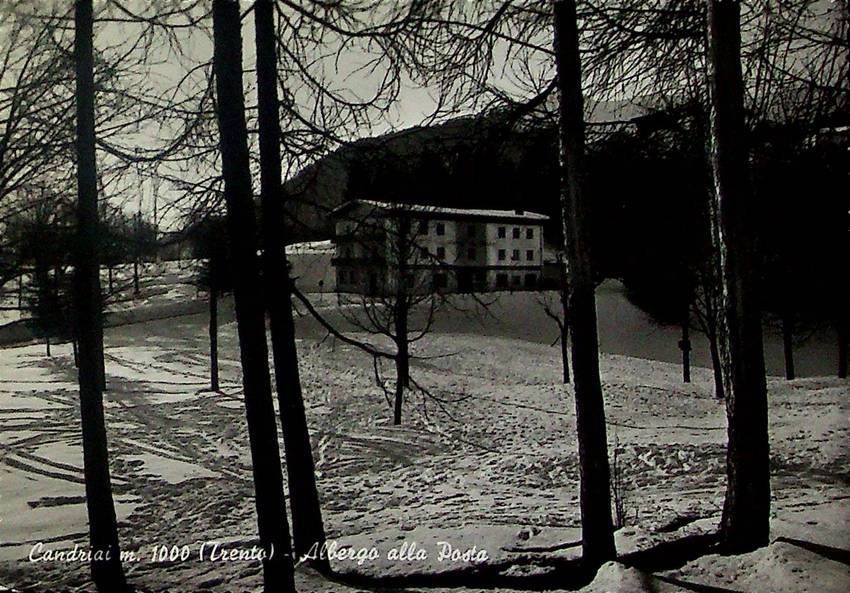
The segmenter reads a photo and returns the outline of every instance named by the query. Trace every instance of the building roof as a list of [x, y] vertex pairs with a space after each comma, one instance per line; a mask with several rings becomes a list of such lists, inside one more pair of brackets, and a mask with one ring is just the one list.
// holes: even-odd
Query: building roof
[[335, 248], [331, 240], [325, 240], [321, 241], [302, 242], [286, 245], [285, 250], [287, 255], [294, 255], [319, 254], [332, 252]]
[[546, 215], [518, 209], [514, 210], [480, 209], [454, 208], [441, 207], [429, 205], [411, 204], [360, 199], [356, 199], [347, 202], [337, 207], [331, 212], [331, 216], [338, 216], [342, 213], [356, 206], [364, 206], [387, 212], [404, 211], [413, 216], [435, 218], [440, 217], [450, 219], [479, 219], [519, 221], [541, 223], [549, 219]]

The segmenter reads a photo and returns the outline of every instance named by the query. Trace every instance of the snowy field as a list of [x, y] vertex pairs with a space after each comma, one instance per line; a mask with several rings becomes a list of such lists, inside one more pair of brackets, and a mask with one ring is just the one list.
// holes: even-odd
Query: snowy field
[[[195, 285], [200, 265], [199, 260], [188, 259], [180, 261], [147, 262], [140, 265], [139, 294], [134, 292], [132, 263], [116, 266], [113, 271], [113, 292], [105, 299], [106, 325], [117, 325], [172, 317], [206, 311], [206, 294]], [[681, 362], [681, 353], [677, 345], [682, 335], [679, 327], [659, 324], [628, 300], [622, 284], [615, 280], [607, 280], [596, 289], [600, 348], [603, 352], [670, 362]], [[481, 315], [468, 315], [475, 306], [475, 301], [456, 296], [460, 310], [445, 306], [435, 321], [435, 329], [442, 333], [467, 333], [551, 344], [559, 334], [557, 328], [544, 311], [541, 294], [534, 292], [485, 294], [491, 313], [483, 321]], [[327, 293], [334, 287], [334, 276], [330, 261], [333, 247], [328, 240], [287, 245], [287, 253], [296, 283], [302, 292], [310, 294], [315, 306], [325, 309], [336, 304], [336, 295]], [[833, 327], [818, 327], [799, 330], [794, 339], [795, 368], [798, 377], [814, 377], [833, 374], [837, 367], [837, 340]], [[18, 338], [21, 328], [11, 327], [28, 316], [28, 311], [17, 309], [17, 281], [12, 281], [0, 288], [0, 346], [27, 340], [32, 337], [30, 331]], [[767, 375], [784, 375], [784, 357], [781, 334], [775, 325], [765, 324], [764, 340]], [[691, 331], [691, 363], [696, 366], [711, 367], [707, 338], [699, 332]], [[307, 335], [322, 331], [319, 325], [303, 319], [300, 325]], [[108, 289], [108, 270], [101, 269], [101, 280], [104, 291]], [[345, 325], [345, 320], [329, 311], [332, 320], [339, 325]], [[558, 302], [554, 293], [548, 293], [550, 302]], [[24, 277], [24, 288], [29, 280]]]
[[[119, 319], [130, 312], [145, 309], [152, 315], [157, 308], [164, 309], [182, 307], [198, 298], [199, 291], [194, 282], [199, 268], [198, 260], [185, 260], [181, 261], [144, 262], [139, 265], [139, 293], [135, 293], [133, 264], [121, 264], [114, 267], [112, 274], [112, 288], [110, 292], [109, 271], [104, 266], [101, 270], [101, 285], [105, 295], [105, 307], [108, 323], [110, 314], [117, 315]], [[19, 303], [18, 292], [18, 282], [13, 280], [0, 287], [0, 326], [28, 318], [31, 314], [26, 310], [30, 287], [30, 276], [26, 274], [21, 277], [22, 297]]]
[[[449, 403], [443, 409], [415, 393], [405, 407], [405, 426], [391, 427], [386, 401], [373, 379], [371, 360], [353, 349], [305, 330], [299, 345], [302, 377], [328, 536], [343, 550], [376, 550], [377, 559], [331, 561], [344, 577], [333, 583], [300, 566], [297, 577], [301, 592], [522, 590], [585, 586], [583, 592], [631, 591], [845, 592], [850, 590], [850, 477], [848, 429], [850, 384], [833, 378], [769, 379], [773, 502], [772, 545], [744, 556], [697, 555], [688, 547], [672, 547], [660, 557], [640, 553], [664, 541], [698, 541], [718, 524], [724, 488], [725, 414], [714, 397], [709, 370], [695, 368], [693, 384], [682, 385], [678, 365], [607, 354], [601, 359], [612, 453], [616, 448], [627, 523], [616, 535], [623, 563], [605, 565], [590, 584], [576, 582], [573, 570], [579, 551], [578, 483], [572, 390], [560, 384], [559, 349], [517, 338], [437, 333], [422, 341], [422, 352], [448, 355], [415, 363], [412, 377]], [[127, 564], [129, 579], [143, 591], [260, 591], [260, 565], [255, 561], [198, 560], [198, 550], [205, 541], [242, 549], [256, 543], [250, 467], [234, 323], [223, 324], [221, 340], [222, 394], [207, 393], [206, 318], [196, 315], [111, 328], [106, 333], [108, 386], [106, 410], [114, 488], [123, 548], [138, 553], [138, 560]], [[77, 394], [70, 346], [60, 345], [51, 359], [36, 345], [0, 349], [0, 587], [80, 588], [87, 584], [86, 564], [29, 561], [36, 543], [36, 561], [48, 550], [66, 550], [86, 543]], [[152, 562], [154, 546], [188, 546], [192, 554], [186, 561]], [[474, 548], [477, 556], [455, 561], [449, 552]]]

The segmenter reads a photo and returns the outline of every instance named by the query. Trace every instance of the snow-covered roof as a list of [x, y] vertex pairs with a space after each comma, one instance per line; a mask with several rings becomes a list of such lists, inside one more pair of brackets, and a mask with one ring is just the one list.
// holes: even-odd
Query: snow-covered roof
[[451, 208], [417, 204], [411, 204], [396, 202], [386, 202], [363, 199], [357, 199], [346, 202], [334, 209], [331, 214], [335, 216], [355, 206], [365, 206], [384, 211], [404, 211], [433, 218], [441, 217], [452, 218], [477, 218], [506, 220], [504, 219], [540, 222], [548, 220], [548, 216], [538, 213], [519, 209], [513, 210], [481, 209]]
[[291, 244], [286, 246], [286, 254], [313, 254], [331, 252], [334, 250], [334, 246], [331, 240], [326, 240], [322, 241], [318, 241], [304, 242]]

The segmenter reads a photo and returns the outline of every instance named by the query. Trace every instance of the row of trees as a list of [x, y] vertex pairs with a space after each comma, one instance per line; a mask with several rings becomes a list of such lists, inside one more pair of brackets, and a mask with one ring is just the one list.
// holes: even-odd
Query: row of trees
[[[571, 0], [481, 3], [315, 4], [286, 0], [257, 0], [251, 4], [255, 28], [256, 90], [244, 88], [240, 4], [233, 0], [212, 1], [212, 84], [200, 85], [191, 96], [167, 101], [137, 92], [108, 93], [108, 75], [122, 71], [123, 63], [107, 64], [98, 79], [92, 0], [74, 1], [73, 94], [58, 94], [57, 106], [76, 111], [75, 143], [59, 143], [75, 162], [77, 198], [74, 231], [74, 314], [79, 350], [79, 377], [87, 503], [92, 548], [109, 559], [92, 563], [92, 578], [100, 591], [126, 591], [111, 492], [102, 398], [104, 385], [99, 195], [105, 170], [119, 181], [132, 168], [139, 174], [160, 175], [182, 190], [187, 213], [213, 209], [223, 198], [233, 267], [233, 284], [253, 470], [259, 536], [264, 550], [276, 552], [264, 561], [265, 590], [294, 591], [294, 559], [325, 540], [298, 370], [292, 314], [292, 287], [286, 271], [282, 162], [299, 168], [382, 114], [397, 96], [403, 74], [437, 90], [434, 118], [498, 105], [557, 121], [560, 150], [560, 201], [569, 274], [564, 280], [564, 312], [570, 323], [580, 466], [583, 558], [590, 569], [616, 556], [611, 515], [607, 440], [597, 346], [594, 293], [597, 280], [586, 183], [586, 96], [674, 97], [689, 89], [709, 113], [711, 260], [717, 264], [712, 286], [722, 297], [717, 306], [719, 349], [729, 428], [727, 493], [720, 534], [727, 551], [749, 550], [767, 542], [770, 505], [766, 397], [759, 302], [754, 290], [753, 202], [747, 129], [751, 90], [771, 114], [775, 99], [801, 79], [813, 90], [807, 98], [821, 106], [836, 105], [828, 90], [844, 88], [840, 72], [821, 69], [820, 49], [845, 51], [845, 37], [798, 17], [802, 27], [788, 27], [793, 20], [756, 2], [746, 5], [743, 25], [740, 2], [710, 0], [697, 4], [660, 0], [651, 9], [636, 0], [600, 5]], [[116, 13], [101, 20], [140, 25], [145, 32], [127, 55], [151, 56], [156, 32], [164, 32], [166, 52], [183, 55], [175, 30], [207, 32], [208, 13], [200, 3], [179, 7], [156, 5], [141, 15], [114, 1]], [[366, 43], [366, 66], [379, 73], [373, 100], [362, 101], [327, 79], [309, 74], [312, 49], [336, 45], [339, 56], [356, 40]], [[257, 225], [246, 100], [257, 97], [258, 159], [262, 221]], [[170, 141], [140, 155], [118, 141], [152, 121]], [[292, 510], [291, 541], [272, 400], [271, 370], [275, 372]], [[788, 64], [788, 36], [803, 38], [817, 59]], [[143, 107], [117, 110], [104, 121], [95, 110], [96, 88], [108, 110], [128, 99]], [[63, 15], [44, 17], [47, 46]], [[273, 370], [269, 367], [265, 315], [271, 320]], [[792, 14], [804, 14], [809, 2], [782, 2]], [[511, 73], [503, 85], [493, 73], [500, 69]], [[409, 370], [399, 367], [397, 384], [405, 384]], [[155, 170], [163, 162], [183, 175]], [[753, 73], [752, 64], [769, 70], [770, 75]], [[112, 159], [98, 162], [97, 148]]]
[[[596, 202], [591, 222], [605, 245], [595, 259], [604, 276], [621, 278], [632, 301], [662, 323], [681, 325], [684, 333], [693, 328], [707, 336], [717, 379], [718, 397], [722, 397], [716, 314], [718, 295], [712, 255], [708, 195], [712, 184], [704, 156], [707, 121], [700, 105], [684, 105], [642, 117], [629, 129], [617, 129], [590, 145], [588, 184]], [[845, 277], [834, 272], [834, 259], [847, 244], [846, 198], [841, 191], [842, 168], [846, 171], [846, 150], [819, 132], [804, 138], [792, 123], [769, 133], [749, 132], [751, 152], [758, 155], [752, 173], [756, 217], [752, 231], [756, 241], [755, 283], [759, 302], [769, 324], [782, 330], [788, 379], [794, 379], [794, 347], [817, 329], [826, 327], [841, 328], [847, 290]], [[617, 177], [603, 174], [612, 158], [621, 164]], [[807, 196], [805, 207], [800, 206], [800, 196]]]
[[[17, 280], [9, 283], [16, 293], [17, 309], [26, 312], [38, 335], [44, 337], [49, 357], [51, 338], [74, 341], [71, 307], [71, 254], [75, 243], [73, 206], [62, 196], [44, 197], [44, 191], [26, 209], [10, 218], [5, 226], [4, 247], [7, 255], [6, 270], [9, 276], [17, 276]], [[106, 269], [105, 303], [117, 299], [130, 290], [134, 296], [140, 294], [140, 264], [155, 258], [157, 250], [156, 229], [139, 215], [129, 217], [119, 211], [106, 215], [101, 212], [101, 227], [98, 246], [102, 264]], [[115, 273], [116, 267], [132, 264], [132, 274], [128, 275], [123, 268], [120, 277]]]

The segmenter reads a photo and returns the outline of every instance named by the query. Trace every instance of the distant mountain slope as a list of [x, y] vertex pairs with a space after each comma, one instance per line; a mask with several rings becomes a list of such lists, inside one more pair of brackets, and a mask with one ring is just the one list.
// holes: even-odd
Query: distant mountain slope
[[[303, 170], [283, 186], [289, 198], [288, 214], [292, 241], [328, 239], [332, 233], [327, 217], [329, 211], [349, 199], [363, 198], [470, 208], [479, 207], [511, 209], [521, 207], [553, 216], [558, 214], [557, 182], [557, 147], [554, 127], [539, 121], [510, 121], [509, 114], [497, 112], [482, 116], [463, 117], [430, 127], [416, 127], [376, 137], [362, 139], [339, 148]], [[593, 111], [593, 122], [625, 120], [645, 111], [631, 104], [599, 104]], [[553, 220], [550, 231], [559, 232], [557, 221]]]

